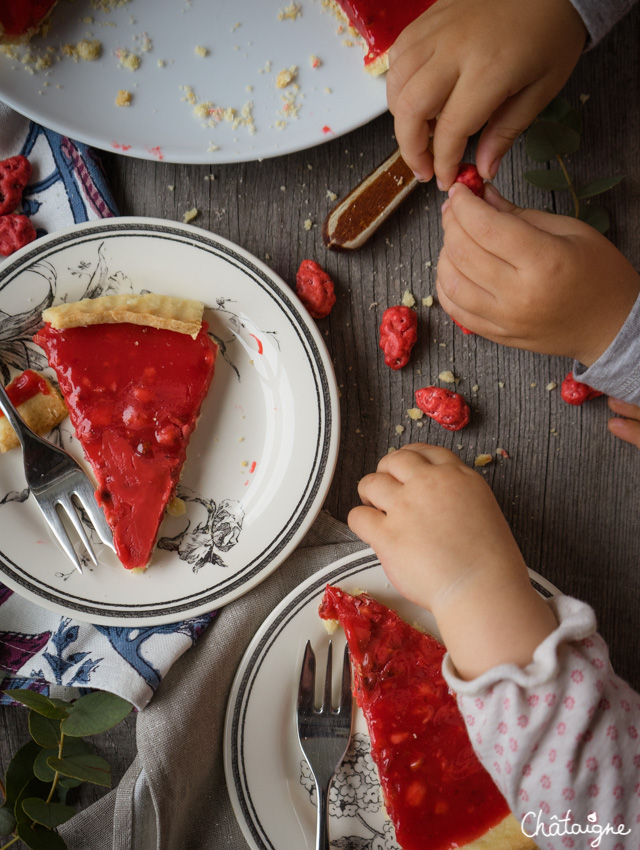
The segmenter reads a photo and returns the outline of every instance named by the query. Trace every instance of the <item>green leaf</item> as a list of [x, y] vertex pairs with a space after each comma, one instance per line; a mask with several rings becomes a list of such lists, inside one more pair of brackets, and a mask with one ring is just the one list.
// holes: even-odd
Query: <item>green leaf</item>
[[114, 726], [130, 713], [132, 707], [130, 703], [119, 696], [103, 691], [96, 691], [82, 697], [70, 705], [69, 716], [62, 722], [61, 727], [64, 734], [76, 737], [80, 737], [100, 733]]
[[22, 789], [15, 802], [14, 811], [15, 818], [18, 824], [29, 821], [28, 817], [24, 811], [22, 805], [24, 799], [32, 797], [39, 797], [45, 799], [48, 795], [51, 787], [47, 784], [42, 782], [33, 777]]
[[33, 739], [42, 747], [48, 748], [57, 747], [60, 740], [60, 719], [48, 717], [31, 710], [29, 713], [29, 731]]
[[99, 756], [92, 754], [85, 754], [62, 759], [55, 757], [50, 757], [47, 762], [50, 767], [64, 775], [106, 787], [111, 787], [111, 773], [109, 764]]
[[3, 692], [7, 695], [36, 712], [50, 718], [62, 718], [66, 716], [67, 712], [67, 708], [57, 706], [45, 696], [36, 692], [26, 689], [10, 689]]
[[12, 809], [2, 805], [0, 808], [0, 835], [9, 835], [14, 831], [16, 824], [15, 816]]
[[19, 837], [30, 850], [66, 850], [67, 846], [63, 839], [55, 832], [42, 827], [32, 827], [30, 822], [20, 824], [17, 831]]
[[40, 751], [40, 747], [34, 741], [30, 740], [17, 751], [8, 766], [5, 777], [5, 801], [2, 808], [6, 808], [13, 812], [15, 802], [23, 788], [33, 777], [33, 767], [35, 759]]
[[584, 199], [595, 196], [609, 190], [620, 183], [623, 178], [620, 175], [619, 177], [601, 178], [588, 184], [576, 191], [576, 194], [579, 199]]
[[[53, 782], [55, 771], [48, 765], [48, 758], [59, 756], [59, 747], [42, 749], [35, 760], [33, 770], [38, 779], [47, 782]], [[91, 754], [92, 750], [86, 742], [81, 739], [64, 739], [62, 757], [64, 758], [78, 755]]]
[[23, 809], [30, 819], [50, 829], [52, 829], [65, 822], [76, 814], [75, 808], [57, 803], [47, 803], [42, 799], [35, 797], [23, 799], [22, 803]]
[[575, 109], [563, 98], [559, 96], [551, 101], [538, 117], [539, 120], [562, 124], [566, 125], [579, 134], [582, 128], [582, 120], [579, 112]]
[[608, 212], [604, 208], [587, 205], [580, 206], [579, 219], [585, 222], [593, 227], [602, 234], [606, 233], [610, 225], [610, 220]]
[[538, 188], [554, 191], [568, 189], [570, 185], [564, 172], [556, 169], [552, 170], [544, 169], [546, 170], [537, 170], [525, 172], [524, 177], [527, 181]]
[[564, 155], [574, 153], [580, 148], [580, 135], [570, 127], [546, 121], [536, 121], [526, 133], [526, 150], [529, 157], [536, 162], [547, 162], [554, 159], [559, 155]]

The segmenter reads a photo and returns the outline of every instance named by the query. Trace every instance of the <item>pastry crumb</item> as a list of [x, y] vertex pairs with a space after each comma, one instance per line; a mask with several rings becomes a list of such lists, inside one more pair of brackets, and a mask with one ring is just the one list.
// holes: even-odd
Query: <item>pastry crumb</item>
[[196, 46], [194, 49], [195, 54], [200, 57], [205, 57], [209, 55], [209, 51], [206, 47], [202, 46]]
[[474, 467], [483, 467], [487, 465], [492, 462], [493, 458], [491, 454], [484, 453], [477, 455], [474, 461]]
[[313, 225], [313, 221], [310, 219], [306, 219], [303, 224], [304, 228], [306, 231], [310, 231]]
[[301, 7], [299, 3], [292, 2], [278, 12], [278, 20], [294, 20], [301, 16]]
[[198, 209], [194, 207], [184, 213], [183, 218], [183, 223], [188, 223], [192, 221], [197, 217], [199, 213]]
[[555, 390], [557, 387], [557, 383], [552, 381], [553, 382], [549, 382], [546, 386], [546, 390], [549, 391]]
[[404, 425], [399, 424], [395, 426], [395, 430], [396, 434], [400, 435], [404, 433], [405, 429]]
[[403, 294], [402, 300], [402, 304], [407, 307], [411, 308], [415, 306], [415, 298], [410, 291], [406, 290]]
[[416, 421], [422, 419], [423, 415], [424, 415], [422, 410], [418, 408], [411, 408], [407, 410], [407, 414], [410, 419]]
[[297, 66], [291, 66], [290, 68], [281, 70], [278, 74], [276, 80], [276, 87], [280, 89], [285, 88], [295, 80], [297, 75]]
[[115, 100], [115, 104], [119, 107], [127, 107], [131, 105], [132, 99], [132, 95], [130, 91], [124, 90], [119, 90]]
[[438, 378], [442, 381], [448, 383], [459, 383], [460, 379], [455, 376], [450, 370], [446, 370], [439, 373]]
[[180, 498], [176, 496], [169, 503], [166, 510], [169, 515], [173, 517], [177, 517], [182, 516], [186, 513], [186, 503]]
[[311, 68], [316, 69], [322, 66], [322, 62], [319, 58], [319, 57], [314, 54], [311, 54], [309, 58], [310, 66]]
[[423, 298], [422, 301], [423, 306], [428, 307], [429, 307], [433, 306], [434, 300], [433, 296], [431, 295], [430, 295]]

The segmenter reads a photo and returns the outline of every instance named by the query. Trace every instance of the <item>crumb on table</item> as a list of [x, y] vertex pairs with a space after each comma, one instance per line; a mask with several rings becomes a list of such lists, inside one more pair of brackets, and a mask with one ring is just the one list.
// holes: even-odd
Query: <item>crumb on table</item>
[[115, 104], [119, 107], [127, 107], [131, 105], [132, 99], [132, 95], [130, 91], [124, 90], [119, 90], [115, 100]]
[[297, 66], [291, 66], [290, 68], [281, 70], [278, 74], [276, 80], [276, 88], [284, 88], [291, 84], [295, 79], [297, 75]]

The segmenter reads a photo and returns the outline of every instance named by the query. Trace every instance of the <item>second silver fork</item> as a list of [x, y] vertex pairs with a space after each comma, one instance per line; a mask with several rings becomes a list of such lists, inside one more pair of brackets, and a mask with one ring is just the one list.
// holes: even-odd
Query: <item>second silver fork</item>
[[332, 645], [330, 640], [329, 645], [321, 709], [315, 709], [315, 656], [311, 644], [307, 642], [301, 671], [297, 705], [297, 725], [299, 741], [316, 783], [317, 811], [316, 850], [329, 850], [329, 792], [334, 775], [345, 757], [350, 742], [353, 706], [349, 652], [345, 646], [341, 683], [340, 703], [337, 709], [332, 709]]

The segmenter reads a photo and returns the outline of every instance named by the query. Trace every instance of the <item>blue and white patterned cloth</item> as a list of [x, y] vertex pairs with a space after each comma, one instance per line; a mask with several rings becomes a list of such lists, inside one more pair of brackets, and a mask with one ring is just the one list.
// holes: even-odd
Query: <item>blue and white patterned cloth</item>
[[[174, 624], [140, 628], [95, 626], [58, 615], [40, 607], [0, 584], [0, 692], [10, 688], [27, 688], [49, 695], [57, 686], [106, 690], [120, 695], [141, 709], [147, 704], [170, 667], [192, 645], [215, 615], [209, 614]], [[78, 223], [118, 215], [97, 155], [91, 148], [37, 125], [0, 103], [0, 160], [18, 154], [27, 156], [32, 166], [31, 180], [23, 195], [23, 211], [31, 220], [39, 236]], [[0, 705], [12, 702], [0, 693]]]

